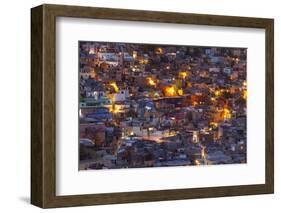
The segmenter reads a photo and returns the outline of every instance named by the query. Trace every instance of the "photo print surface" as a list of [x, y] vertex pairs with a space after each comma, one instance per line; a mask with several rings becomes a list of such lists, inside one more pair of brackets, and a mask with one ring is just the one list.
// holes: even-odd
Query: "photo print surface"
[[247, 66], [247, 48], [231, 47], [185, 46], [173, 45], [127, 43], [84, 41], [79, 41], [79, 164], [79, 170], [87, 170], [154, 167], [219, 165], [224, 164], [238, 164], [247, 163], [247, 116], [246, 112], [247, 94], [246, 72]]

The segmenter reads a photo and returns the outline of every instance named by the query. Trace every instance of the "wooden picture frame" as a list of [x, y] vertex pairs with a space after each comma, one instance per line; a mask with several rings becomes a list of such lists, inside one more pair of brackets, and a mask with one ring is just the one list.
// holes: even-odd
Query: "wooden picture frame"
[[[100, 8], [57, 5], [49, 5], [45, 4], [31, 9], [31, 126], [31, 204], [44, 208], [92, 205], [139, 202], [173, 200], [196, 198], [261, 194], [273, 193], [274, 189], [274, 72], [274, 19], [239, 17], [211, 15], [206, 15], [135, 10]], [[265, 29], [266, 39], [266, 59], [266, 135], [265, 139], [266, 143], [266, 170], [265, 184], [200, 188], [129, 192], [60, 196], [56, 196], [56, 78], [56, 17], [88, 18], [118, 20], [186, 24], [217, 26], [222, 26], [256, 28]]]

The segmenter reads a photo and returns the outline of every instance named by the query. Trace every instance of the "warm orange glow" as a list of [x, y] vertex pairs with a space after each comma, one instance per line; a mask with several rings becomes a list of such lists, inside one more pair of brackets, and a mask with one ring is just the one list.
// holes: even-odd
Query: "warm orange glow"
[[149, 60], [148, 62], [148, 59], [140, 59], [139, 62], [141, 64], [148, 64]]
[[218, 127], [218, 123], [216, 122], [210, 122], [210, 126], [213, 128], [217, 128]]
[[195, 165], [200, 165], [200, 161], [196, 159], [194, 162], [195, 162]]
[[183, 90], [182, 89], [178, 89], [177, 93], [179, 94], [177, 95], [181, 95], [179, 96], [183, 95]]
[[207, 160], [206, 159], [205, 147], [202, 146], [201, 149], [201, 157], [203, 160]]
[[166, 90], [167, 96], [174, 96], [176, 93], [175, 89], [172, 85], [170, 88], [169, 86]]
[[222, 92], [220, 90], [216, 90], [215, 92], [215, 96], [218, 96], [216, 97], [221, 96]]
[[147, 77], [147, 82], [149, 86], [156, 86], [156, 80], [151, 77]]
[[133, 58], [136, 59], [137, 57], [137, 51], [133, 51]]
[[113, 113], [113, 114], [117, 114], [118, 113], [123, 112], [122, 107], [119, 105], [115, 105], [115, 103], [114, 103], [109, 107], [109, 111]]
[[198, 102], [197, 101], [193, 101], [192, 104], [194, 107], [198, 105]]
[[192, 83], [190, 82], [189, 82], [185, 85], [190, 88], [192, 87]]
[[178, 74], [179, 78], [184, 79], [186, 79], [189, 75], [190, 74], [186, 71], [180, 71]]
[[184, 92], [182, 88], [179, 88], [175, 85], [169, 85], [171, 86], [167, 86], [163, 87], [163, 90], [164, 96], [168, 97], [175, 96], [181, 96], [185, 93]]
[[109, 85], [113, 87], [116, 93], [120, 92], [119, 91], [119, 89], [116, 83], [117, 82], [113, 82], [109, 84]]
[[247, 97], [247, 90], [243, 90], [242, 95], [243, 99], [245, 99], [246, 101]]
[[193, 143], [199, 143], [199, 136], [198, 131], [193, 131], [193, 138], [192, 136]]
[[201, 158], [204, 162], [204, 164], [208, 164], [207, 156], [206, 149], [205, 151], [206, 147], [201, 144], [200, 143], [201, 153]]
[[160, 48], [156, 48], [156, 52], [159, 54], [163, 54], [163, 49], [159, 47]]
[[230, 119], [231, 117], [231, 113], [229, 109], [228, 108], [224, 108], [223, 111], [223, 118], [226, 119]]
[[169, 137], [177, 135], [179, 133], [176, 131], [171, 131], [167, 132], [164, 132], [163, 135], [165, 137]]
[[168, 97], [173, 96], [177, 96], [177, 91], [175, 86], [173, 84], [172, 86], [168, 86], [164, 88], [164, 95]]
[[247, 86], [247, 82], [245, 81], [243, 81], [243, 86], [246, 87]]

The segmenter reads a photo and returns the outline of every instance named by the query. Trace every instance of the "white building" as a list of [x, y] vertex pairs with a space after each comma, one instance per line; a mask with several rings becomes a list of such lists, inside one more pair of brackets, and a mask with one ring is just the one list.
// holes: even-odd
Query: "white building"
[[129, 98], [129, 92], [126, 88], [125, 90], [120, 90], [118, 93], [114, 94], [114, 100], [117, 102], [121, 101], [119, 102], [125, 101], [128, 96]]

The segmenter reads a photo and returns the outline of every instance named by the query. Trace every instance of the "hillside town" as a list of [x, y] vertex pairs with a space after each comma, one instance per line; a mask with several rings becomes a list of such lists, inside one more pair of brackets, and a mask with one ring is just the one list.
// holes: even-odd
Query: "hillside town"
[[247, 141], [246, 114], [247, 85], [246, 81], [247, 49], [243, 48], [208, 47], [146, 44], [98, 42], [79, 41], [79, 170], [130, 168], [179, 166], [193, 166], [247, 163]]

